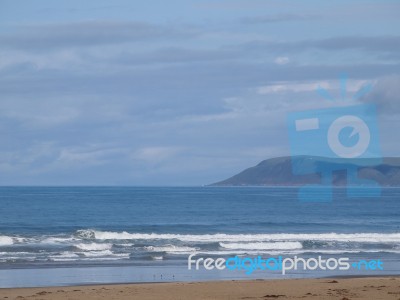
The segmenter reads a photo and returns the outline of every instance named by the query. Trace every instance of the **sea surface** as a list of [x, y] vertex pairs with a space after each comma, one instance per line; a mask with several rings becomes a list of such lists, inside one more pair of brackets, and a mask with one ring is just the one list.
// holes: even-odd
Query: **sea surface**
[[347, 198], [345, 188], [335, 188], [333, 201], [328, 203], [304, 203], [297, 199], [297, 188], [243, 187], [238, 188], [218, 187], [0, 187], [0, 287], [61, 285], [95, 283], [173, 281], [249, 278], [282, 278], [282, 273], [269, 271], [257, 271], [248, 276], [242, 271], [188, 270], [187, 261], [189, 255], [195, 253], [199, 257], [295, 257], [348, 257], [351, 261], [379, 259], [383, 262], [384, 270], [351, 270], [339, 272], [300, 270], [290, 272], [286, 277], [309, 277], [400, 274], [400, 188], [383, 188], [381, 197], [371, 198], [361, 189], [359, 198]]

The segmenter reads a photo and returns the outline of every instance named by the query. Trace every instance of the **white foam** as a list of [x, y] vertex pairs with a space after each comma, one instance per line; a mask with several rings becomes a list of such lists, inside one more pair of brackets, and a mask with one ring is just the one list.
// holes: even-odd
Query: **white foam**
[[116, 246], [125, 247], [131, 247], [135, 245], [134, 243], [118, 243], [120, 244], [115, 244]]
[[244, 255], [269, 255], [273, 256], [286, 255], [298, 255], [306, 253], [324, 254], [328, 255], [329, 254], [346, 254], [369, 253], [393, 253], [400, 254], [400, 251], [392, 250], [342, 250], [308, 250], [304, 249], [302, 250], [231, 250], [209, 251], [196, 251], [195, 254], [198, 255], [230, 255], [234, 256], [239, 255], [239, 256]]
[[70, 243], [76, 241], [76, 239], [72, 237], [45, 237], [41, 242], [41, 243], [46, 244], [57, 244]]
[[115, 254], [109, 250], [105, 250], [101, 251], [90, 251], [82, 253], [84, 257], [78, 255], [77, 253], [73, 252], [66, 251], [56, 255], [52, 255], [48, 257], [53, 261], [63, 262], [74, 261], [96, 260], [100, 261], [105, 260], [116, 260], [129, 258], [129, 254], [127, 253]]
[[158, 234], [152, 233], [148, 234], [138, 233], [129, 233], [125, 231], [121, 232], [97, 231], [91, 231], [92, 234], [87, 233], [87, 235], [99, 240], [172, 240], [174, 239], [186, 242], [247, 242], [290, 241], [331, 241], [350, 242], [385, 243], [400, 243], [400, 233], [352, 233], [348, 234], [336, 233], [332, 233], [310, 234], [306, 233], [294, 234], [288, 234], [284, 233], [280, 234], [224, 234], [220, 233], [216, 234], [187, 235], [181, 234]]
[[152, 256], [152, 259], [155, 260], [163, 260], [163, 256]]
[[108, 250], [105, 250], [101, 251], [91, 251], [83, 253], [84, 256], [87, 257], [97, 257], [101, 258], [106, 257], [114, 257], [125, 258], [129, 258], [130, 254], [128, 253], [113, 253], [112, 251]]
[[0, 236], [0, 246], [5, 246], [14, 244], [13, 238], [12, 238], [8, 236]]
[[13, 237], [14, 242], [19, 243], [25, 243], [29, 241], [29, 239], [20, 237]]
[[33, 253], [29, 252], [0, 252], [0, 255], [4, 255], [2, 256], [9, 255], [30, 255]]
[[86, 257], [94, 257], [109, 256], [113, 256], [114, 253], [112, 251], [108, 250], [103, 250], [101, 251], [91, 251], [85, 252], [82, 254]]
[[154, 252], [158, 252], [177, 253], [182, 253], [193, 252], [199, 249], [193, 247], [179, 246], [170, 245], [167, 245], [163, 246], [147, 246], [143, 248], [147, 251]]
[[89, 244], [81, 243], [74, 246], [82, 250], [89, 251], [94, 251], [109, 250], [112, 248], [112, 244], [108, 244], [92, 243]]
[[22, 260], [32, 262], [36, 260], [36, 258], [35, 256], [25, 257], [22, 258], [17, 256], [9, 256], [11, 257], [1, 258], [0, 261], [3, 262], [14, 262], [19, 260], [20, 261]]
[[80, 260], [85, 261], [111, 261], [122, 260], [127, 258], [129, 257], [124, 256], [122, 257], [118, 256], [116, 257], [88, 257], [80, 259]]
[[59, 254], [53, 255], [51, 255], [48, 257], [51, 259], [64, 259], [79, 258], [79, 257], [76, 253], [67, 251], [65, 251]]
[[220, 243], [220, 246], [227, 249], [252, 250], [285, 250], [302, 249], [302, 244], [299, 242], [257, 242], [255, 243]]
[[81, 259], [77, 258], [69, 258], [55, 257], [51, 257], [50, 259], [51, 261], [60, 262], [67, 262], [78, 261]]

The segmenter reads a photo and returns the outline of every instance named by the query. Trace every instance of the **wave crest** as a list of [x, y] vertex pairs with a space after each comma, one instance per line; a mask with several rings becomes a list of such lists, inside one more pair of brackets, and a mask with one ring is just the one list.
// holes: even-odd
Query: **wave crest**
[[86, 239], [109, 240], [178, 240], [184, 242], [198, 242], [202, 243], [221, 242], [291, 242], [314, 241], [353, 242], [376, 243], [400, 243], [400, 233], [315, 233], [287, 233], [265, 234], [225, 234], [221, 233], [213, 234], [199, 234], [195, 235], [185, 234], [167, 234], [145, 233], [129, 233], [125, 231], [119, 232], [88, 230], [78, 230], [75, 235]]
[[8, 236], [0, 236], [0, 246], [5, 246], [14, 244], [13, 238], [12, 238]]
[[75, 247], [81, 250], [88, 251], [96, 251], [109, 250], [112, 248], [112, 244], [107, 244], [93, 243], [87, 244], [82, 243], [75, 245]]
[[303, 248], [301, 243], [299, 242], [274, 242], [266, 243], [259, 242], [255, 243], [220, 243], [220, 246], [226, 249], [250, 250], [290, 250], [301, 249]]

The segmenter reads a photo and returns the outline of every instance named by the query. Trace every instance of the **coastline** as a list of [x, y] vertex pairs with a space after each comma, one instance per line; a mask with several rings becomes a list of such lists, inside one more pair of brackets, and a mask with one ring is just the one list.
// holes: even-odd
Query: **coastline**
[[108, 299], [161, 299], [165, 300], [174, 299], [294, 299], [339, 299], [343, 300], [358, 299], [400, 299], [400, 276], [381, 276], [377, 277], [330, 278], [310, 279], [250, 280], [246, 281], [242, 280], [195, 282], [153, 283], [108, 284], [73, 286], [63, 287], [9, 288], [0, 289], [1, 299], [27, 299], [31, 298], [40, 299], [97, 299], [101, 298]]

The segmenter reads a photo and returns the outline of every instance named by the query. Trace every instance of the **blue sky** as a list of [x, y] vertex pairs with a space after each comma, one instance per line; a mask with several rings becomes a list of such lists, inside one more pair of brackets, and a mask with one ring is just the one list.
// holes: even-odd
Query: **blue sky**
[[287, 115], [292, 112], [330, 107], [329, 103], [314, 92], [318, 85], [325, 87], [334, 95], [340, 95], [338, 78], [343, 72], [349, 75], [348, 91], [350, 96], [368, 82], [374, 85], [373, 91], [359, 100], [347, 100], [345, 104], [374, 103], [378, 105], [382, 153], [386, 156], [398, 156], [399, 145], [392, 135], [399, 128], [400, 34], [400, 1], [278, 1], [258, 0], [234, 1], [42, 1], [0, 1], [0, 132], [4, 139], [0, 146], [0, 185], [201, 185], [224, 179], [267, 158], [290, 154], [286, 122]]

